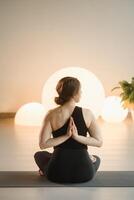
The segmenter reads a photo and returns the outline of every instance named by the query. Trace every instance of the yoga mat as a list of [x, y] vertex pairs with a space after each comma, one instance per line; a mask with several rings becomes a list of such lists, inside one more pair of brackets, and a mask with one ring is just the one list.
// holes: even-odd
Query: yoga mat
[[0, 171], [0, 187], [134, 187], [134, 171], [97, 171], [97, 172], [92, 180], [86, 182], [80, 183], [55, 183], [48, 180], [46, 176], [40, 176], [38, 173], [38, 171]]

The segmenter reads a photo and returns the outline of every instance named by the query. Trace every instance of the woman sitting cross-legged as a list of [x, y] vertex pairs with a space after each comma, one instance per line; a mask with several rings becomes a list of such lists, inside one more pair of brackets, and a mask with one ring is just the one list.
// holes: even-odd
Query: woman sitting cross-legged
[[[101, 159], [96, 155], [90, 155], [87, 150], [89, 146], [101, 147], [103, 143], [99, 127], [91, 110], [86, 108], [81, 107], [76, 105], [77, 102], [79, 102], [81, 95], [81, 86], [80, 82], [77, 78], [68, 76], [61, 78], [57, 84], [56, 89], [59, 95], [58, 97], [55, 97], [55, 101], [59, 106], [53, 109], [49, 110], [44, 119], [39, 138], [39, 145], [42, 151], [37, 151], [34, 155], [35, 161], [39, 168], [40, 175], [45, 175], [50, 181], [62, 183], [76, 183], [85, 182], [91, 180], [95, 175], [100, 165]], [[55, 150], [51, 153], [43, 150], [51, 147]], [[52, 139], [51, 134], [53, 137]]]

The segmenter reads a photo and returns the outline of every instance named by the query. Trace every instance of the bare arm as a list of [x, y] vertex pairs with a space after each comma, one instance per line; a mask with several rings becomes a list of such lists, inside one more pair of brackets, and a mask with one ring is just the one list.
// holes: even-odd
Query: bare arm
[[56, 138], [51, 138], [52, 129], [51, 126], [49, 118], [49, 112], [45, 117], [44, 122], [43, 120], [43, 125], [40, 132], [39, 139], [39, 145], [40, 149], [50, 148], [51, 147], [56, 146], [66, 141], [70, 136], [66, 134], [62, 136], [60, 136]]
[[84, 145], [92, 146], [101, 147], [103, 145], [103, 141], [99, 127], [93, 114], [89, 109], [88, 111], [88, 116], [91, 122], [89, 128], [88, 126], [89, 132], [90, 132], [89, 137], [87, 137], [80, 135], [75, 135], [74, 139], [81, 143], [86, 144]]

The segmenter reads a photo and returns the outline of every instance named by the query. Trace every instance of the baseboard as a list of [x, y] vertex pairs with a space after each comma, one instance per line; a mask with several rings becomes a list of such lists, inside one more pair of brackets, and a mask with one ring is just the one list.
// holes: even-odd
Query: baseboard
[[10, 118], [14, 118], [16, 113], [14, 112], [1, 112], [0, 115], [0, 119]]

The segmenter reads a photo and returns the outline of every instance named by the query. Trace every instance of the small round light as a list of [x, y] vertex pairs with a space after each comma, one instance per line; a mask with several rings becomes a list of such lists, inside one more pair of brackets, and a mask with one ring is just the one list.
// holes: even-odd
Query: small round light
[[15, 123], [16, 125], [29, 126], [41, 126], [42, 124], [43, 119], [46, 113], [45, 110], [44, 106], [41, 104], [36, 102], [33, 102], [25, 104], [24, 105], [20, 107], [15, 116]]
[[108, 96], [105, 100], [103, 105], [101, 115], [103, 119], [107, 122], [111, 122], [112, 123], [116, 122], [120, 122], [124, 120], [126, 117], [128, 113], [128, 109], [124, 109], [123, 107], [123, 103], [121, 102], [121, 98], [117, 96]]

